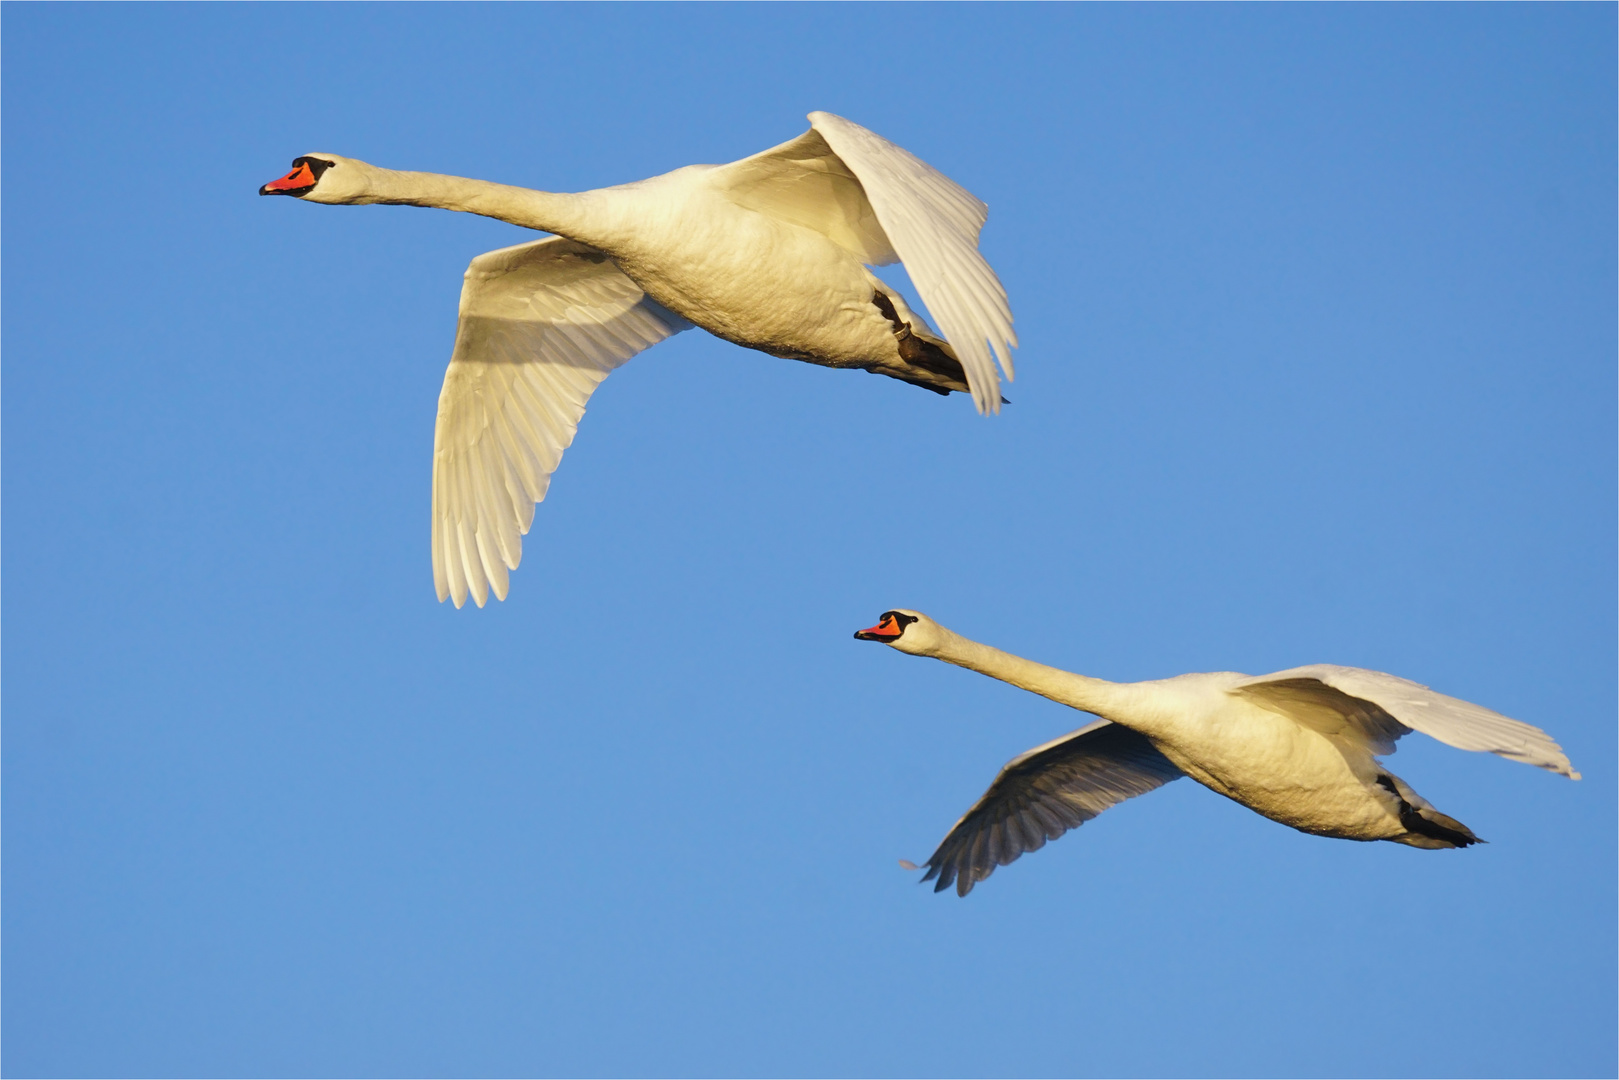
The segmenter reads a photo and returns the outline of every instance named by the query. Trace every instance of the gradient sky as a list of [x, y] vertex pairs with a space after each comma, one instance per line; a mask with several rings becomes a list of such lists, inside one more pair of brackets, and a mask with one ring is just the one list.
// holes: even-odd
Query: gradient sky
[[[35, 1076], [482, 1075], [1611, 1075], [1615, 1073], [1615, 6], [8, 6], [3, 9], [4, 355], [4, 1072]], [[849, 116], [923, 157], [989, 202], [983, 249], [1009, 289], [1023, 346], [998, 419], [890, 380], [773, 359], [692, 331], [632, 361], [600, 390], [537, 518], [507, 603], [458, 611], [434, 602], [427, 535], [432, 422], [467, 260], [533, 234], [479, 218], [395, 207], [325, 208], [254, 195], [306, 150], [558, 190], [581, 190], [749, 154], [800, 134], [812, 108]], [[1410, 736], [1390, 766], [1491, 844], [1453, 853], [1309, 838], [1185, 782], [1126, 804], [997, 874], [964, 901], [923, 888], [895, 860], [922, 859], [1008, 758], [1089, 718], [982, 677], [850, 639], [893, 605], [1032, 658], [1116, 680], [1330, 662], [1385, 669], [1546, 727], [1586, 774], [1582, 783]]]

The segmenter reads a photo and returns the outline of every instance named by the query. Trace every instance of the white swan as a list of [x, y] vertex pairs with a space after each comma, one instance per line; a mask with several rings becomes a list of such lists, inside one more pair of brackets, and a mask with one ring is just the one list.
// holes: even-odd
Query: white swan
[[1387, 840], [1422, 848], [1454, 848], [1481, 842], [1465, 825], [1439, 812], [1375, 759], [1395, 750], [1395, 741], [1414, 729], [1460, 749], [1486, 751], [1579, 779], [1558, 744], [1538, 728], [1385, 673], [1331, 665], [1312, 665], [1257, 677], [1228, 672], [1197, 674], [1137, 683], [1113, 683], [1038, 664], [961, 637], [918, 612], [893, 609], [855, 638], [883, 642], [912, 655], [930, 656], [1013, 684], [1103, 719], [1018, 756], [1005, 766], [987, 791], [953, 827], [928, 861], [924, 881], [937, 878], [936, 892], [955, 882], [959, 896], [1003, 866], [1116, 804], [1185, 775], [1270, 819], [1314, 835], [1356, 840]]
[[[1010, 381], [1015, 337], [1005, 290], [976, 247], [987, 206], [935, 169], [863, 127], [829, 113], [814, 112], [810, 132], [770, 150], [721, 166], [695, 165], [639, 182], [575, 194], [556, 194], [430, 173], [392, 171], [324, 152], [298, 157], [288, 175], [261, 187], [260, 195], [287, 195], [326, 204], [405, 204], [471, 212], [558, 236], [477, 256], [465, 274], [455, 346], [440, 398], [435, 434], [432, 549], [437, 596], [484, 605], [489, 589], [504, 600], [535, 510], [596, 386], [615, 368], [640, 351], [695, 324], [726, 340], [781, 357], [887, 375], [938, 392], [969, 391], [981, 413], [999, 411], [998, 359]], [[891, 288], [865, 268], [901, 260], [944, 334], [942, 338]]]

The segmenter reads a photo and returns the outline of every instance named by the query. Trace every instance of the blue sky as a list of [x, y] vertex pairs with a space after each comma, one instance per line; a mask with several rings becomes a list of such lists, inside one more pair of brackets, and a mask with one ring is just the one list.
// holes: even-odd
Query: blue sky
[[[10, 1075], [1611, 1075], [1615, 1073], [1615, 9], [1611, 6], [9, 6], [4, 7], [4, 1069]], [[427, 536], [432, 421], [466, 261], [528, 234], [493, 221], [405, 208], [312, 207], [253, 194], [304, 151], [570, 191], [743, 156], [799, 134], [812, 108], [848, 115], [922, 156], [990, 203], [982, 247], [1009, 289], [1023, 348], [998, 419], [890, 380], [781, 361], [690, 332], [634, 360], [599, 391], [531, 532], [509, 602], [459, 611], [434, 603]], [[920, 888], [895, 860], [923, 858], [1007, 759], [1088, 719], [998, 683], [850, 639], [888, 606], [918, 607], [971, 637], [1114, 680], [1334, 662], [1389, 670], [1548, 728], [1586, 775], [1581, 783], [1411, 736], [1390, 765], [1491, 844], [1457, 853], [1321, 840], [1286, 830], [1188, 782], [1123, 805], [957, 899]]]

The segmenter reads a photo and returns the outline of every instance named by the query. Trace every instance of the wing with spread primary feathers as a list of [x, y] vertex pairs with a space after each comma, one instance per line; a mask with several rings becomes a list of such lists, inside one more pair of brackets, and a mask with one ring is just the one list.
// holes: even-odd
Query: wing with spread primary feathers
[[1017, 342], [1005, 289], [978, 249], [978, 235], [987, 217], [987, 206], [938, 170], [866, 128], [838, 116], [820, 111], [808, 115], [814, 129], [858, 178], [877, 217], [937, 325], [963, 365], [979, 412], [998, 412], [1000, 397], [996, 358], [1009, 380], [1014, 376], [1011, 350]]
[[858, 124], [826, 112], [809, 113], [812, 130], [787, 143], [715, 169], [713, 175], [737, 204], [818, 231], [868, 264], [881, 266], [901, 259], [925, 305], [962, 365], [979, 412], [997, 412], [1001, 403], [996, 358], [1010, 381], [1014, 375], [1011, 350], [1017, 342], [1005, 289], [978, 249], [978, 236], [988, 214], [986, 205], [930, 165]]
[[955, 884], [961, 897], [1000, 866], [1039, 848], [1119, 802], [1150, 791], [1183, 775], [1145, 736], [1109, 721], [1101, 720], [1016, 757], [1004, 767], [980, 800], [957, 822], [928, 861], [924, 881], [936, 879], [935, 892]]
[[558, 236], [479, 255], [466, 271], [454, 350], [441, 392], [435, 431], [432, 512], [432, 558], [438, 599], [452, 597], [459, 608], [470, 594], [481, 608], [491, 591], [503, 600], [508, 590], [508, 571], [519, 566], [522, 538], [595, 388], [613, 370], [635, 354], [692, 325], [649, 299], [603, 252]]

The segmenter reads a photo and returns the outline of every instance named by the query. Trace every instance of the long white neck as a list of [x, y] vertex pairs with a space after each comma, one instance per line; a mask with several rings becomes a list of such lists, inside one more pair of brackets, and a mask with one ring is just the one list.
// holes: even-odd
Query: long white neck
[[1078, 674], [1025, 659], [966, 638], [940, 626], [941, 643], [926, 654], [1006, 682], [1076, 709], [1097, 715], [1151, 735], [1161, 726], [1152, 707], [1150, 684], [1117, 683]]
[[362, 193], [338, 201], [351, 204], [386, 204], [422, 206], [476, 214], [532, 229], [562, 235], [591, 244], [602, 223], [600, 201], [592, 196], [596, 193], [560, 194], [447, 175], [422, 172], [390, 170], [353, 161], [364, 168]]

